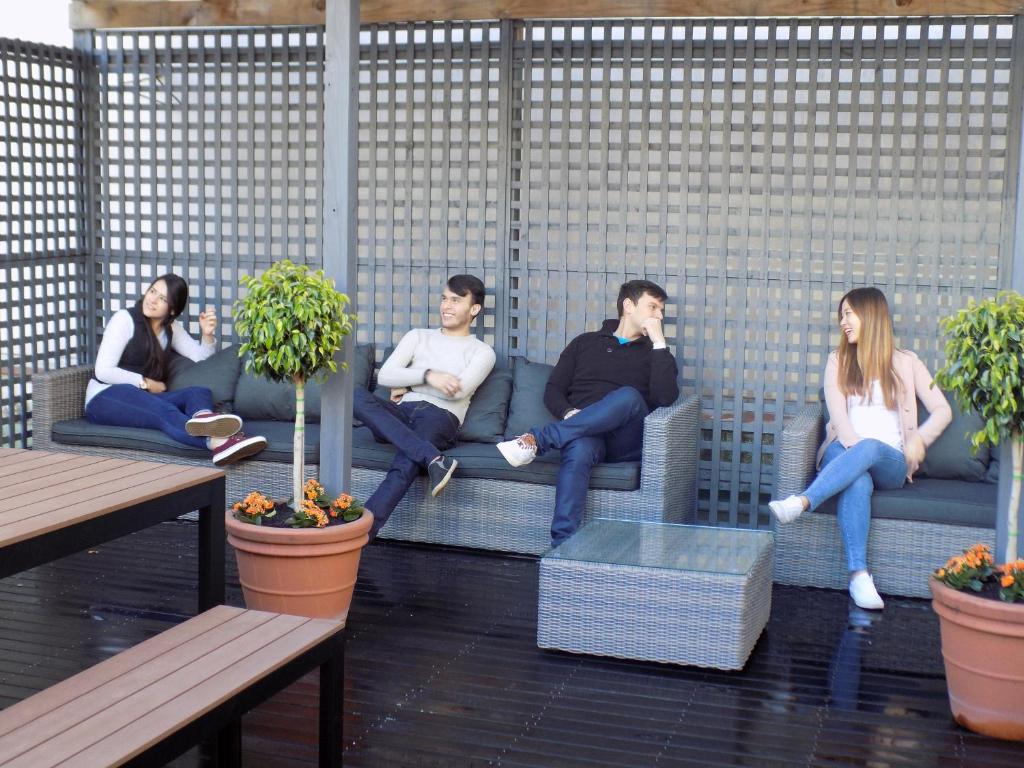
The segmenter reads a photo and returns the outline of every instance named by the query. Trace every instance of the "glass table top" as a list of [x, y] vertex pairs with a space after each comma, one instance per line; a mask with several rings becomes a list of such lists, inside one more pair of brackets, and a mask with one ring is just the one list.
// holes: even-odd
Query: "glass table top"
[[596, 519], [586, 524], [570, 539], [544, 556], [545, 560], [579, 561], [620, 565], [741, 575], [749, 572], [761, 552], [773, 539], [769, 531], [605, 519]]

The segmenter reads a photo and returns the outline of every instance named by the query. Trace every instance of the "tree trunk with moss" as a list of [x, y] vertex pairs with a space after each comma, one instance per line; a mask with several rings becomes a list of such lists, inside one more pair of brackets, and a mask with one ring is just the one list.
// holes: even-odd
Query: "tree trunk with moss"
[[1009, 500], [1007, 515], [1007, 535], [1005, 556], [1002, 562], [1009, 563], [1014, 562], [1018, 556], [1017, 544], [1018, 536], [1018, 525], [1021, 485], [1024, 478], [1024, 434], [1018, 430], [1014, 430], [1011, 435], [1012, 471]]
[[295, 376], [293, 380], [296, 396], [296, 412], [293, 439], [293, 504], [296, 511], [300, 508], [303, 497], [304, 464], [304, 379], [300, 376]]

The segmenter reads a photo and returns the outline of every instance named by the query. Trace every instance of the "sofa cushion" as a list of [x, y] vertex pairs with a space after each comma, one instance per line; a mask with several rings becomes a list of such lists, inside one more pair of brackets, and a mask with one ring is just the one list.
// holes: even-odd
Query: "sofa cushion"
[[[953, 397], [946, 393], [947, 400], [950, 404], [953, 414], [953, 420], [934, 443], [928, 449], [924, 460], [916, 476], [941, 479], [963, 480], [975, 482], [985, 481], [990, 459], [990, 450], [987, 445], [980, 448], [976, 454], [972, 453], [969, 440], [965, 435], [974, 433], [982, 429], [983, 423], [980, 417], [972, 411], [963, 413]], [[920, 402], [918, 406], [919, 422], [923, 423], [928, 415]]]
[[[456, 478], [462, 477], [513, 481], [534, 484], [555, 485], [561, 458], [556, 450], [536, 459], [527, 469], [510, 467], [494, 446], [481, 443], [461, 442], [444, 454], [459, 460], [459, 465], [455, 474]], [[384, 471], [389, 467], [396, 449], [387, 444], [377, 443], [367, 427], [353, 430], [353, 466]], [[594, 467], [590, 484], [591, 489], [632, 490], [639, 488], [640, 462], [602, 463]]]
[[[51, 437], [56, 443], [144, 451], [196, 459], [209, 458], [211, 452], [178, 444], [158, 430], [97, 425], [82, 418], [54, 423]], [[446, 453], [460, 461], [456, 476], [487, 479], [499, 479], [550, 485], [555, 485], [560, 462], [558, 453], [553, 451], [535, 460], [528, 470], [511, 468], [492, 444], [462, 442]], [[248, 435], [262, 435], [268, 439], [268, 447], [254, 458], [260, 461], [287, 463], [292, 462], [292, 445], [293, 423], [269, 420], [246, 421], [245, 430]], [[353, 466], [386, 471], [396, 451], [391, 445], [377, 443], [368, 428], [362, 427], [353, 430]], [[598, 464], [593, 470], [590, 487], [615, 490], [634, 490], [639, 488], [640, 462]], [[306, 428], [305, 445], [305, 462], [319, 464], [319, 424], [308, 424]]]
[[512, 369], [513, 385], [505, 434], [506, 439], [517, 437], [532, 428], [541, 426], [556, 419], [543, 403], [544, 391], [554, 367], [543, 363], [534, 363], [524, 358], [516, 358]]
[[168, 390], [177, 390], [192, 386], [202, 386], [211, 390], [215, 405], [224, 410], [231, 410], [236, 386], [241, 369], [241, 360], [236, 346], [228, 346], [201, 362], [194, 362], [188, 358], [176, 353], [170, 357], [169, 365]]
[[[895, 490], [875, 490], [872, 497], [872, 517], [901, 520], [912, 520], [935, 523], [985, 528], [995, 528], [998, 486], [990, 483], [946, 479], [920, 478]], [[817, 511], [834, 514], [836, 510], [836, 499], [832, 498]]]
[[513, 386], [513, 373], [506, 369], [494, 368], [476, 390], [472, 398], [459, 434], [460, 441], [487, 443], [493, 444], [503, 440]]
[[[51, 431], [53, 442], [64, 444], [147, 451], [174, 456], [198, 459], [210, 458], [210, 451], [186, 446], [178, 443], [158, 430], [101, 425], [93, 424], [81, 418], [54, 423]], [[288, 463], [292, 462], [292, 446], [293, 424], [288, 422], [268, 421], [248, 421], [244, 427], [247, 435], [262, 435], [268, 439], [268, 447], [257, 456], [258, 460]], [[305, 461], [316, 464], [319, 460], [319, 424], [306, 425], [306, 444]]]
[[995, 447], [994, 449], [990, 449], [991, 453], [989, 466], [986, 475], [986, 482], [997, 484], [999, 480], [1000, 461], [999, 456], [999, 448]]
[[[242, 369], [234, 395], [235, 412], [244, 419], [269, 420], [292, 422], [295, 418], [295, 395], [293, 385], [289, 382], [280, 382], [249, 373]], [[371, 379], [374, 357], [374, 344], [356, 345], [351, 371], [354, 385], [367, 388]], [[305, 416], [307, 423], [318, 423], [321, 415], [321, 391], [319, 382], [312, 380], [305, 385]]]

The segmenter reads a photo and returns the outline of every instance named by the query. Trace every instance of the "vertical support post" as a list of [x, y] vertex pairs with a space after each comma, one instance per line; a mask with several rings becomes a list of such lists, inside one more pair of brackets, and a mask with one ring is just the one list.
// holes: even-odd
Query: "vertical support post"
[[84, 264], [83, 291], [79, 298], [81, 328], [79, 334], [81, 353], [77, 363], [94, 362], [97, 349], [97, 318], [98, 314], [96, 282], [96, 188], [93, 159], [98, 149], [97, 114], [98, 108], [98, 76], [94, 53], [94, 32], [90, 30], [74, 31], [73, 46], [77, 53], [75, 80], [76, 116], [78, 163], [76, 196], [80, 207], [78, 214], [78, 241]]
[[[352, 299], [354, 310], [357, 293], [357, 217], [359, 24], [360, 0], [332, 0], [326, 4], [325, 39], [323, 241], [323, 267], [326, 275], [334, 279], [336, 287]], [[351, 489], [352, 378], [342, 372], [342, 363], [352, 365], [355, 338], [353, 334], [336, 357], [339, 372], [330, 376], [322, 388], [320, 463], [320, 480], [330, 495]]]
[[[1006, 200], [1007, 217], [1012, 216], [1012, 222], [1007, 228], [1008, 233], [1002, 244], [1004, 249], [1009, 249], [1009, 258], [1002, 260], [1000, 286], [1024, 294], [1024, 165], [1021, 161], [1024, 156], [1024, 17], [1017, 15], [1013, 21], [1013, 48], [1009, 106], [1007, 178], [1015, 178], [1016, 183], [1007, 184], [1006, 194], [1013, 197]], [[1009, 516], [1002, 513], [1009, 506], [1011, 482], [1013, 478], [1013, 464], [1009, 441], [1004, 441], [999, 447], [1000, 466], [997, 511], [995, 559], [1000, 562], [1006, 550]], [[1018, 519], [1018, 534], [1017, 547], [1018, 557], [1024, 556], [1024, 504], [1016, 510], [1011, 510], [1009, 514], [1016, 514]]]
[[[511, 279], [510, 272], [510, 232], [512, 176], [512, 106], [514, 83], [514, 60], [513, 55], [517, 30], [516, 21], [504, 18], [500, 21], [499, 50], [499, 65], [498, 148], [499, 156], [497, 194], [497, 245], [494, 297], [495, 330], [494, 349], [499, 360], [508, 360], [512, 351], [511, 332], [513, 309], [510, 294]], [[476, 323], [476, 332], [482, 335], [484, 324], [482, 316]]]

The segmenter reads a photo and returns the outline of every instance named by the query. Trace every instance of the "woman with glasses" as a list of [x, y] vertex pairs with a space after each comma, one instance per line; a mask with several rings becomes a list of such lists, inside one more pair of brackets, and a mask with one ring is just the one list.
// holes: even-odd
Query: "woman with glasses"
[[211, 451], [214, 465], [223, 466], [255, 454], [267, 446], [263, 436], [246, 437], [241, 431], [242, 421], [238, 415], [214, 412], [212, 392], [206, 387], [191, 387], [167, 391], [169, 349], [198, 363], [215, 353], [218, 319], [211, 307], [198, 315], [202, 338], [199, 343], [187, 333], [178, 318], [188, 303], [188, 286], [182, 277], [167, 273], [155, 280], [132, 308], [117, 311], [108, 321], [97, 355], [94, 376], [86, 390], [85, 419], [97, 424], [158, 429], [180, 444]]

